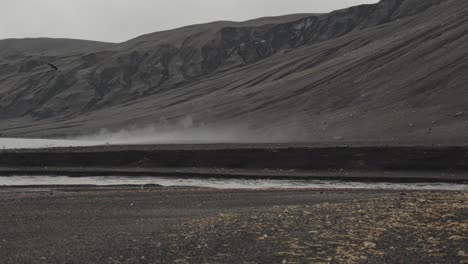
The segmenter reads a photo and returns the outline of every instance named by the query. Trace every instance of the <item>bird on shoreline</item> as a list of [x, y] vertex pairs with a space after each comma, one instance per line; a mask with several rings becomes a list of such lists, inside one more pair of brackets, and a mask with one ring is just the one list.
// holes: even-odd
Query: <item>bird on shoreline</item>
[[56, 71], [58, 71], [58, 67], [51, 63], [47, 63], [50, 67]]

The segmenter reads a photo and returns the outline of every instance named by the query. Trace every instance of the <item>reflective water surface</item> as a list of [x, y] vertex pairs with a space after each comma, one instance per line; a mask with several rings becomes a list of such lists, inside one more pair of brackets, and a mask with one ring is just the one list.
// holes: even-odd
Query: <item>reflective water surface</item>
[[308, 180], [257, 180], [235, 179], [191, 178], [157, 177], [137, 177], [115, 176], [81, 177], [53, 176], [15, 176], [3, 177], [0, 177], [0, 186], [48, 185], [94, 185], [98, 186], [117, 185], [134, 185], [157, 184], [164, 186], [204, 187], [222, 189], [257, 189], [280, 188], [288, 188], [329, 189], [378, 189], [401, 190], [438, 190], [461, 191], [468, 191], [468, 185], [459, 184], [441, 183], [377, 183], [338, 181]]

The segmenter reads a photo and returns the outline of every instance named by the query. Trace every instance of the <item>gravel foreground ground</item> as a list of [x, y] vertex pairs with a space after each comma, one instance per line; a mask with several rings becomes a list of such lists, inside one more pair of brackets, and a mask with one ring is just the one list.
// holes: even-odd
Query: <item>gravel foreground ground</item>
[[468, 263], [468, 192], [421, 192], [302, 190], [266, 190], [258, 191], [236, 190], [223, 191], [208, 189], [166, 188], [139, 189], [130, 187], [106, 188], [55, 187], [51, 188], [0, 188], [0, 263], [9, 263]]

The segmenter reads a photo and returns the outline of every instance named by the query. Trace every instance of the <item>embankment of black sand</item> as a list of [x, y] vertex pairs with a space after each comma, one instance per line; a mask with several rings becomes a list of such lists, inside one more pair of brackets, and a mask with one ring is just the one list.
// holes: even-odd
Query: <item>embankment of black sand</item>
[[468, 147], [432, 146], [394, 146], [336, 147], [318, 147], [296, 144], [214, 144], [210, 145], [131, 145], [61, 148], [22, 150], [5, 150], [0, 153], [0, 175], [48, 175], [87, 176], [107, 176], [112, 175], [141, 176], [213, 177], [228, 178], [277, 178], [324, 179], [401, 182], [468, 182]]

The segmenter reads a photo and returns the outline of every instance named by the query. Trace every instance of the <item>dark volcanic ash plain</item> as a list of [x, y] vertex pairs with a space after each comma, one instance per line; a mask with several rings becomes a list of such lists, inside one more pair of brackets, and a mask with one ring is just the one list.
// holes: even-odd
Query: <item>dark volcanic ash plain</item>
[[[275, 160], [286, 169], [313, 169], [320, 165], [322, 170], [373, 169], [379, 171], [430, 168], [438, 173], [437, 179], [466, 180], [467, 151], [462, 146], [468, 144], [468, 88], [468, 0], [383, 0], [377, 4], [359, 6], [324, 14], [304, 14], [240, 22], [216, 22], [149, 34], [121, 43], [102, 43], [78, 40], [44, 39], [0, 40], [0, 137], [74, 137], [98, 134], [104, 127], [111, 133], [145, 130], [152, 132], [176, 127], [182, 130], [172, 132], [192, 136], [197, 133], [210, 137], [224, 133], [223, 142], [332, 142], [329, 149], [308, 148], [300, 144], [278, 150], [269, 146], [234, 149], [215, 146], [124, 146], [101, 146], [92, 148], [4, 151], [0, 154], [2, 173], [11, 174], [11, 170], [38, 170], [39, 174], [54, 166], [76, 171], [81, 165], [92, 170], [107, 166], [140, 169], [195, 167], [263, 170]], [[0, 192], [0, 263], [355, 263], [468, 263], [468, 197], [466, 192], [429, 192], [273, 190], [257, 191], [149, 187], [143, 190], [131, 187], [124, 188], [38, 187], [17, 188], [1, 187]], [[362, 147], [376, 142], [411, 147], [406, 149], [380, 147], [367, 149], [332, 148], [345, 142], [358, 142]], [[316, 163], [310, 163], [313, 151], [328, 151], [330, 156], [317, 154]], [[57, 70], [51, 70], [47, 62], [57, 66]]]

